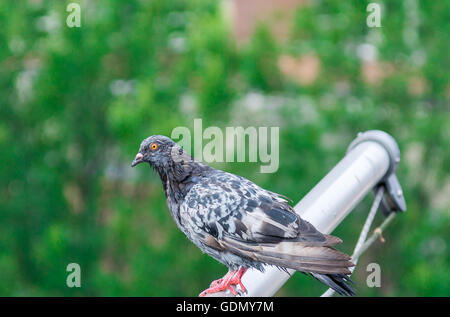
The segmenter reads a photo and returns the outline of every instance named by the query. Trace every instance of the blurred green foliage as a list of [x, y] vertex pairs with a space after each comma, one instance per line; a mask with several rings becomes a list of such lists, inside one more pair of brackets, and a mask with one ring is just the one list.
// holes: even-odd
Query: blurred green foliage
[[[203, 125], [234, 126], [280, 126], [280, 168], [275, 174], [259, 174], [259, 164], [226, 163], [212, 165], [244, 176], [270, 190], [284, 194], [298, 202], [343, 156], [347, 146], [359, 131], [382, 129], [392, 134], [398, 141], [403, 155], [398, 174], [404, 190], [409, 210], [397, 218], [384, 234], [387, 243], [378, 243], [362, 257], [354, 276], [360, 296], [448, 296], [450, 292], [449, 248], [450, 142], [448, 37], [450, 5], [449, 1], [383, 1], [382, 28], [370, 29], [365, 25], [367, 1], [318, 1], [296, 10], [287, 41], [278, 41], [271, 31], [271, 25], [260, 24], [248, 42], [237, 44], [219, 1], [143, 1], [80, 1], [83, 22], [79, 29], [65, 26], [67, 1], [30, 0], [26, 1], [1, 1], [0, 9], [0, 296], [194, 296], [226, 271], [225, 267], [203, 254], [179, 232], [169, 214], [159, 179], [150, 169], [142, 166], [132, 170], [129, 166], [142, 139], [153, 134], [169, 135], [176, 126], [192, 127], [192, 118], [203, 118]], [[313, 54], [321, 63], [315, 82], [305, 85], [280, 72], [280, 56], [302, 56]], [[345, 240], [340, 250], [351, 252], [372, 199], [368, 196], [334, 233]], [[282, 296], [317, 296], [326, 288], [314, 280], [297, 273], [278, 293]], [[377, 68], [388, 68], [380, 80], [371, 84], [363, 79], [364, 63], [357, 52], [363, 42], [377, 49]], [[382, 269], [382, 288], [366, 288], [366, 264], [378, 262]], [[73, 262], [80, 263], [82, 271], [82, 288], [68, 288], [66, 266]], [[262, 100], [256, 109], [247, 107], [250, 99]]]

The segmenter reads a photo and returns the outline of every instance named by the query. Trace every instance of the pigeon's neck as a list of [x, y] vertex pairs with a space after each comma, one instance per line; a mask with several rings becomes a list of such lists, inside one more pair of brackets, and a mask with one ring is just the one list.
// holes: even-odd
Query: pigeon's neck
[[163, 168], [156, 168], [162, 182], [169, 210], [178, 227], [184, 232], [180, 216], [180, 207], [191, 188], [200, 181], [204, 170], [211, 168], [203, 163], [199, 164], [197, 162], [191, 161], [189, 162], [175, 163]]
[[157, 171], [161, 179], [164, 189], [165, 194], [169, 202], [169, 208], [178, 208], [191, 188], [199, 181], [205, 171], [212, 168], [203, 163], [192, 159], [188, 161], [174, 162], [173, 161], [163, 168], [156, 168]]
[[185, 196], [185, 194], [182, 189], [181, 190], [179, 186], [179, 182], [175, 177], [175, 171], [170, 168], [170, 169], [165, 168], [167, 169], [157, 169], [159, 175], [163, 185], [165, 194], [168, 199], [170, 198], [171, 199], [175, 202], [177, 202]]

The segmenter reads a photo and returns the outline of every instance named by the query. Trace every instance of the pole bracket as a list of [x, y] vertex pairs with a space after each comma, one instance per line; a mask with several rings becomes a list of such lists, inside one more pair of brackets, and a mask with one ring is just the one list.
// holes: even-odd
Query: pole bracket
[[396, 170], [400, 161], [400, 151], [397, 143], [393, 137], [384, 131], [376, 130], [370, 130], [368, 131], [358, 133], [357, 137], [350, 145], [347, 150], [347, 153], [359, 144], [368, 141], [376, 142], [385, 148], [389, 156], [390, 161], [388, 169], [385, 175], [381, 179], [379, 183], [374, 188], [374, 192], [380, 186], [385, 187], [385, 193], [381, 202], [380, 208], [385, 216], [392, 212], [402, 212], [406, 211], [406, 204], [402, 188], [395, 173]]

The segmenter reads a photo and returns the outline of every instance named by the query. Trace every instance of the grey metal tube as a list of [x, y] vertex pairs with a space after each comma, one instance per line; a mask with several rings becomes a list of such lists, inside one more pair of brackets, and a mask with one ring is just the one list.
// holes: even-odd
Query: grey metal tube
[[[324, 233], [331, 233], [339, 224], [362, 199], [386, 174], [391, 164], [389, 154], [386, 149], [379, 143], [369, 140], [359, 144], [352, 148], [342, 160], [294, 207], [296, 212], [304, 219], [310, 222], [320, 231]], [[247, 271], [243, 276], [242, 281], [248, 291], [244, 296], [253, 297], [260, 296], [265, 297], [274, 295], [291, 276], [274, 267], [267, 267], [266, 272], [262, 273], [253, 269]], [[228, 296], [221, 292], [219, 296]], [[289, 270], [291, 274], [295, 271]]]

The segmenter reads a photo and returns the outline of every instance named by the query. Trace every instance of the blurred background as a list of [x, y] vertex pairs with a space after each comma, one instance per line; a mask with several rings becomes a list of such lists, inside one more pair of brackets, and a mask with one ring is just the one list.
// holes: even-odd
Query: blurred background
[[[196, 296], [213, 281], [226, 273], [225, 267], [201, 252], [176, 228], [167, 208], [159, 178], [146, 166], [129, 168], [143, 138], [153, 134], [169, 134], [178, 126], [193, 127], [193, 118], [203, 118], [203, 126], [280, 126], [280, 167], [275, 174], [260, 174], [259, 163], [224, 163], [211, 165], [243, 176], [272, 191], [282, 193], [297, 202], [345, 155], [346, 148], [360, 130], [381, 129], [395, 136], [403, 157], [397, 173], [404, 190], [408, 209], [384, 232], [385, 243], [378, 242], [361, 258], [354, 275], [360, 296], [450, 296], [449, 228], [450, 192], [450, 164], [449, 1], [373, 1], [381, 6], [381, 28], [366, 25], [368, 1], [245, 0], [63, 1], [0, 1], [0, 296]], [[344, 239], [341, 250], [351, 253], [373, 199], [371, 193], [333, 233]], [[276, 294], [280, 296], [319, 296], [326, 288], [315, 280], [298, 273]], [[381, 265], [381, 288], [366, 287], [366, 266], [373, 261]], [[81, 288], [66, 287], [66, 265], [73, 262], [81, 265]], [[81, 27], [67, 27], [67, 4], [78, 3], [81, 9]], [[383, 217], [380, 213], [374, 223], [380, 223]]]

